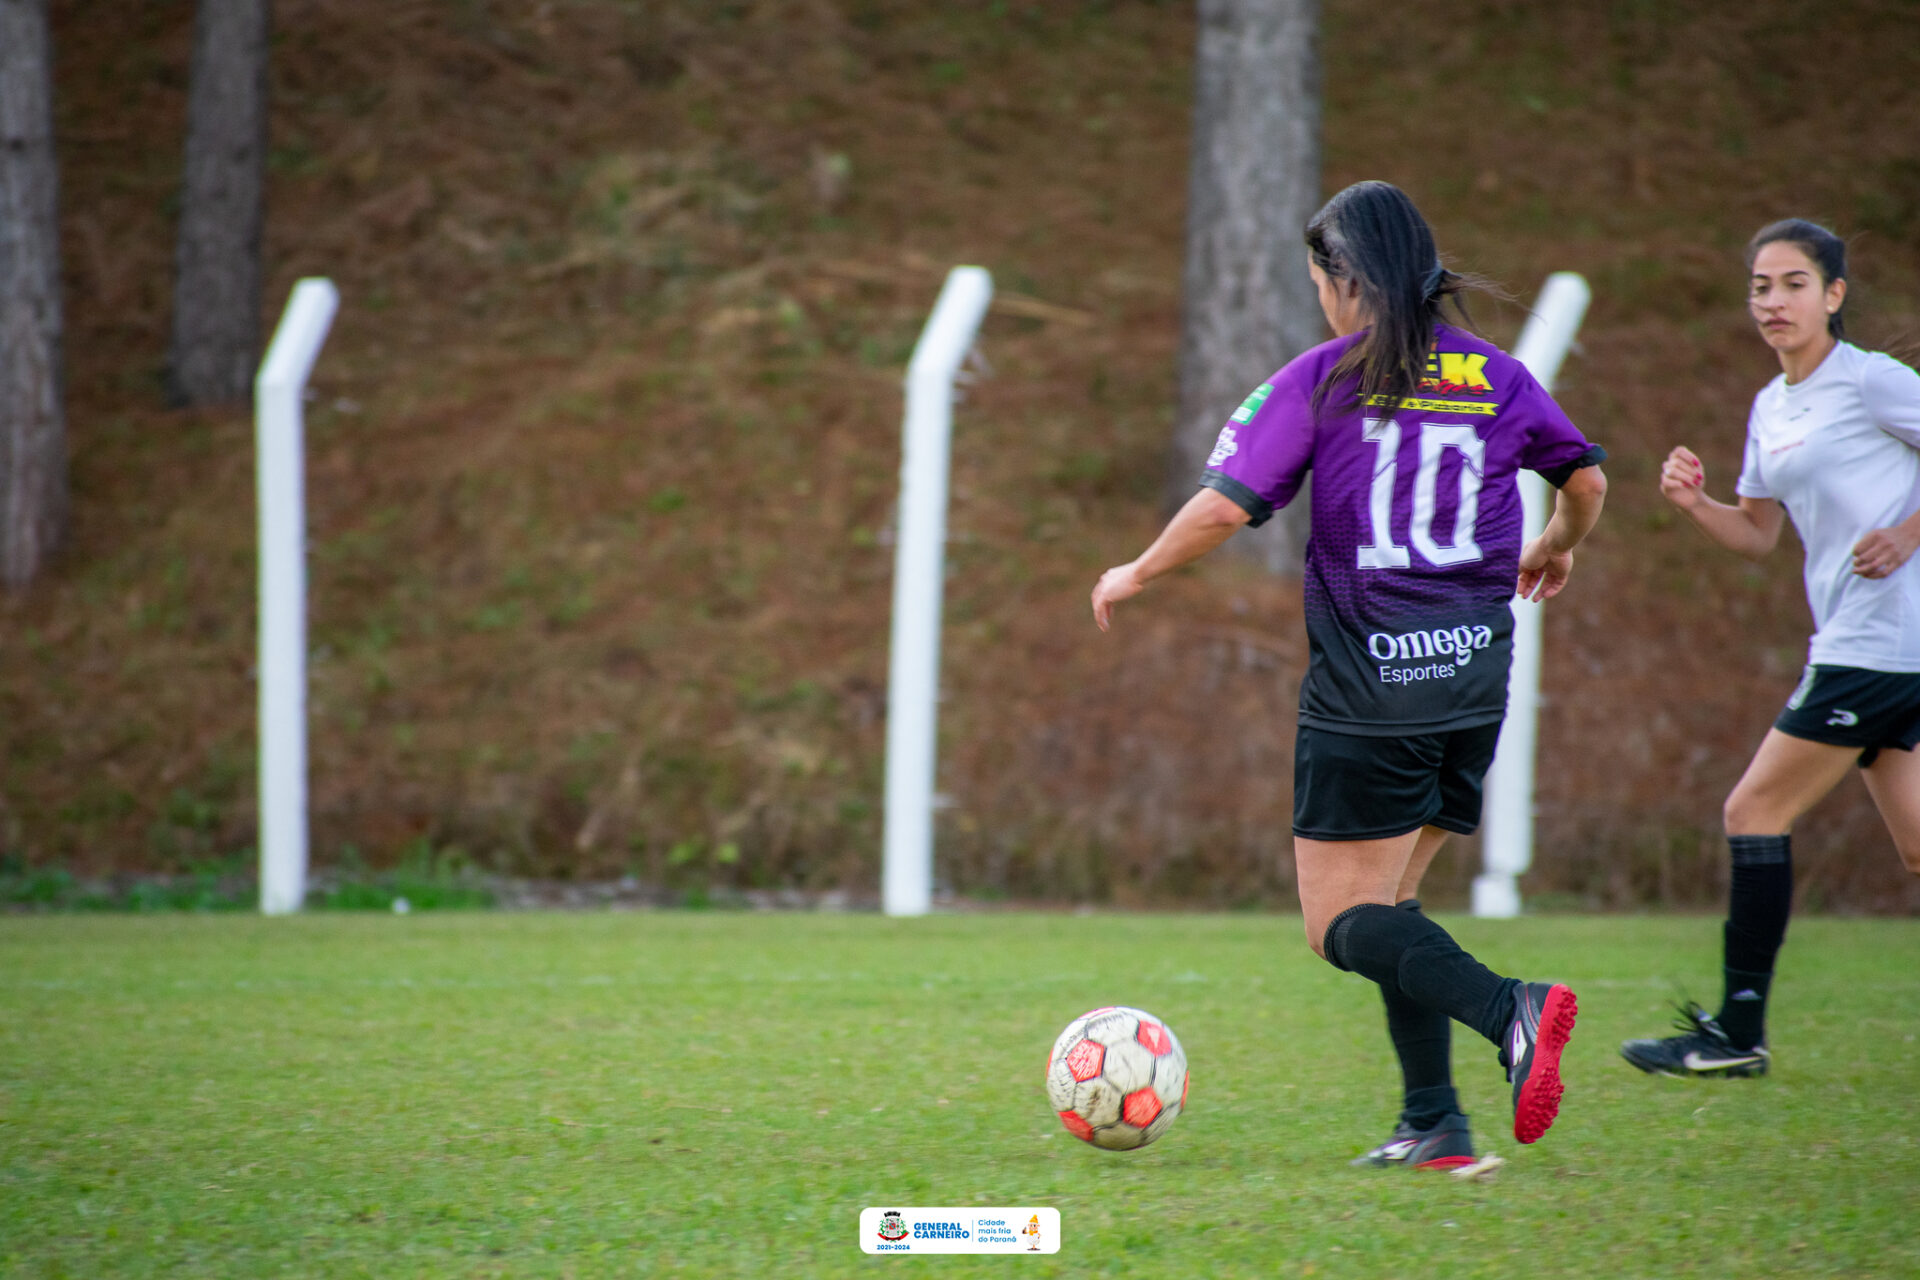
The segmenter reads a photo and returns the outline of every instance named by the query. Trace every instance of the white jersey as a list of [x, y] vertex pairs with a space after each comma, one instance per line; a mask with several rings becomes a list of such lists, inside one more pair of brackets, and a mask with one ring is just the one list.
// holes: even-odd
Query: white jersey
[[1897, 524], [1920, 509], [1920, 374], [1893, 358], [1839, 342], [1809, 378], [1790, 386], [1780, 374], [1756, 395], [1750, 415], [1743, 468], [1736, 487], [1739, 496], [1781, 501], [1806, 549], [1805, 587], [1817, 629], [1809, 644], [1808, 664], [1849, 666], [1888, 672], [1920, 672], [1920, 553], [1884, 579], [1865, 579], [1852, 572], [1852, 548], [1869, 531]]

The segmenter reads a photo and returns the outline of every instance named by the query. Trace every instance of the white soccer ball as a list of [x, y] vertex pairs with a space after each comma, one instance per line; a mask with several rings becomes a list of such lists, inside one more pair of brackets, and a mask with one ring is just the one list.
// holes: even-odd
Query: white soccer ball
[[1049, 1099], [1064, 1126], [1077, 1137], [1100, 1147], [1116, 1150], [1134, 1149], [1154, 1142], [1170, 1128], [1185, 1104], [1188, 1082], [1187, 1060], [1179, 1041], [1161, 1019], [1135, 1008], [1108, 1006], [1091, 1011], [1073, 1020], [1058, 1037], [1048, 1061], [1046, 1080]]

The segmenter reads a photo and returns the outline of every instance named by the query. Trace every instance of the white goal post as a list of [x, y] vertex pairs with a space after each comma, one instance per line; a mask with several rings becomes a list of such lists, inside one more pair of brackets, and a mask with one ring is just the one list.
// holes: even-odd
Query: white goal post
[[329, 279], [308, 277], [297, 282], [255, 380], [258, 533], [258, 797], [260, 910], [269, 916], [297, 912], [304, 903], [308, 865], [307, 732], [306, 524], [304, 515], [303, 396], [309, 376], [338, 307], [338, 292]]
[[937, 705], [951, 427], [955, 382], [992, 298], [991, 274], [977, 266], [953, 267], [917, 343], [906, 376], [901, 483], [897, 521], [889, 681], [882, 879], [882, 910], [893, 916], [924, 915], [931, 908], [934, 792], [937, 749]]
[[[1543, 620], [1541, 604], [1516, 599], [1508, 709], [1494, 761], [1486, 776], [1483, 836], [1483, 872], [1473, 882], [1472, 909], [1475, 916], [1505, 918], [1521, 914], [1518, 877], [1531, 867], [1534, 841], [1534, 786]], [[1548, 278], [1512, 353], [1549, 392], [1587, 310], [1592, 292], [1582, 275], [1559, 271]], [[1518, 474], [1528, 540], [1541, 533], [1550, 515], [1549, 485], [1536, 473], [1524, 470]]]

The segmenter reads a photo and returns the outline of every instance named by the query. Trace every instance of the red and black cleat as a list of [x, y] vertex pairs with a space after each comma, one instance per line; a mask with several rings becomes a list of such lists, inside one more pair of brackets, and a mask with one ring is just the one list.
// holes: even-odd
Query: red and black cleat
[[1436, 1171], [1456, 1169], [1474, 1165], [1475, 1159], [1468, 1122], [1465, 1116], [1456, 1113], [1445, 1117], [1437, 1124], [1426, 1130], [1416, 1129], [1402, 1120], [1385, 1143], [1351, 1161], [1352, 1165], [1360, 1167], [1397, 1167]]
[[1508, 1062], [1508, 1078], [1513, 1086], [1515, 1139], [1524, 1145], [1537, 1141], [1556, 1121], [1564, 1088], [1560, 1072], [1561, 1054], [1571, 1036], [1577, 1014], [1577, 1002], [1573, 992], [1563, 984], [1523, 983], [1515, 990], [1516, 1013], [1510, 1026], [1505, 1054]]

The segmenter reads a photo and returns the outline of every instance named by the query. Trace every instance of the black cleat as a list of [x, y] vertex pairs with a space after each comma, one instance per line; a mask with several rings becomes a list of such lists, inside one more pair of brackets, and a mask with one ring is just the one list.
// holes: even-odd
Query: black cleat
[[1537, 1141], [1554, 1124], [1564, 1089], [1559, 1070], [1561, 1054], [1571, 1035], [1577, 1013], [1577, 1001], [1571, 990], [1562, 984], [1522, 983], [1513, 991], [1517, 1009], [1509, 1029], [1505, 1059], [1513, 1089], [1515, 1139], [1524, 1145]]
[[1426, 1170], [1447, 1170], [1473, 1165], [1475, 1158], [1467, 1118], [1456, 1113], [1443, 1118], [1428, 1130], [1415, 1129], [1402, 1120], [1386, 1142], [1349, 1162], [1356, 1167], [1399, 1167]]
[[1771, 1055], [1763, 1044], [1744, 1049], [1735, 1047], [1720, 1024], [1699, 1005], [1690, 1002], [1679, 1007], [1674, 1024], [1683, 1034], [1656, 1039], [1636, 1039], [1623, 1042], [1619, 1051], [1627, 1061], [1644, 1072], [1675, 1077], [1754, 1077], [1767, 1075]]

